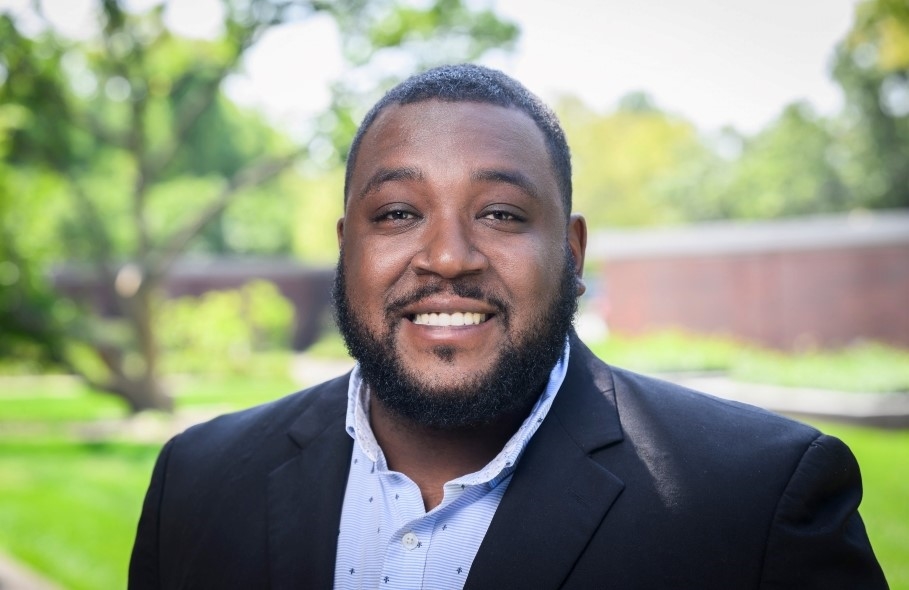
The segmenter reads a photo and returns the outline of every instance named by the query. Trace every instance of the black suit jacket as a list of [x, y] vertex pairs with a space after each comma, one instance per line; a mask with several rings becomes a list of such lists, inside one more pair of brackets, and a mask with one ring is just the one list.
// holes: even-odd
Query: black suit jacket
[[[754, 407], [706, 396], [674, 385], [610, 367], [600, 361], [574, 337], [566, 379], [548, 415], [526, 449], [469, 572], [466, 588], [750, 589], [874, 589], [887, 587], [856, 510], [862, 495], [859, 470], [853, 455], [843, 443], [808, 427]], [[175, 437], [161, 451], [144, 504], [130, 566], [130, 588], [328, 588], [332, 587], [337, 536], [353, 441], [345, 431], [347, 375], [268, 404], [218, 418]]]

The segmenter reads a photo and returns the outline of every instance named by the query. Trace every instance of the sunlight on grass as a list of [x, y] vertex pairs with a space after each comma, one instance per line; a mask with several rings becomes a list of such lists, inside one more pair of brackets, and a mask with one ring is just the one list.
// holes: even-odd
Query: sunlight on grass
[[0, 443], [0, 546], [22, 561], [69, 589], [125, 588], [126, 569], [140, 507], [158, 445], [90, 445], [62, 441], [57, 443], [11, 444]]
[[587, 343], [594, 353], [609, 364], [644, 373], [694, 371], [701, 372], [726, 371], [744, 346], [727, 339], [707, 337], [694, 337], [675, 331], [666, 331], [646, 336], [636, 337], [627, 337], [614, 334], [600, 342]]
[[862, 392], [884, 392], [909, 391], [909, 352], [875, 343], [863, 343], [837, 351], [818, 351], [801, 353], [793, 355], [767, 351], [750, 354], [744, 354], [737, 358], [730, 368], [730, 376], [745, 381], [761, 381], [783, 386], [805, 387]]
[[593, 351], [610, 364], [646, 373], [694, 371], [699, 372], [724, 372], [733, 379], [782, 386], [815, 388], [862, 392], [884, 392], [909, 391], [909, 352], [880, 344], [865, 342], [834, 351], [814, 350], [788, 354], [764, 349], [718, 337], [695, 336], [673, 331], [668, 331], [640, 337], [611, 336], [606, 340], [591, 344]]
[[[39, 378], [19, 379], [2, 378], [1, 387], [8, 390], [0, 394], [0, 403], [2, 407], [0, 414], [0, 424], [11, 422], [40, 421], [44, 423], [95, 420], [109, 418], [120, 418], [127, 414], [128, 408], [126, 403], [115, 397], [95, 392], [74, 378], [61, 376], [44, 379]], [[16, 392], [8, 391], [15, 388]]]

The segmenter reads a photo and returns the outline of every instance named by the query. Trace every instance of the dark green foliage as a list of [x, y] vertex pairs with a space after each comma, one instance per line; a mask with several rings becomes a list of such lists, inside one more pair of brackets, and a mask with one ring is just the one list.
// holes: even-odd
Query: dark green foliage
[[64, 336], [55, 316], [55, 298], [45, 283], [35, 276], [35, 269], [19, 256], [10, 250], [11, 240], [4, 240], [0, 238], [0, 291], [0, 365], [6, 359], [15, 359], [19, 368], [36, 371], [60, 366], [64, 352], [63, 340]]

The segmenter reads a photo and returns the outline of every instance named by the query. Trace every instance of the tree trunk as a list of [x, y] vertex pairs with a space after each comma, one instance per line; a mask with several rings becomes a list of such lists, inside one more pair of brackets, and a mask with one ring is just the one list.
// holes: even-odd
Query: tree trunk
[[122, 398], [128, 403], [131, 411], [135, 413], [146, 410], [157, 410], [171, 413], [174, 409], [173, 400], [164, 387], [160, 370], [159, 358], [160, 354], [154, 310], [156, 288], [160, 282], [155, 276], [148, 276], [136, 264], [129, 268], [123, 266], [111, 288], [118, 300], [120, 309], [129, 324], [132, 334], [131, 342], [127, 345], [96, 345], [95, 350], [108, 369], [110, 376], [107, 382], [92, 384]]
[[131, 385], [128, 399], [134, 412], [150, 409], [172, 412], [174, 407], [172, 399], [165, 390], [160, 373], [160, 352], [154, 313], [155, 297], [159, 281], [156, 276], [144, 272], [139, 287], [133, 296], [128, 298], [127, 307], [134, 332], [137, 349], [141, 359], [141, 366], [135, 369], [136, 377], [130, 379]]
[[157, 410], [172, 413], [174, 409], [173, 398], [167, 393], [158, 379], [149, 380], [143, 379], [134, 381], [129, 381], [118, 384], [115, 392], [126, 400], [132, 413], [136, 413], [146, 410]]

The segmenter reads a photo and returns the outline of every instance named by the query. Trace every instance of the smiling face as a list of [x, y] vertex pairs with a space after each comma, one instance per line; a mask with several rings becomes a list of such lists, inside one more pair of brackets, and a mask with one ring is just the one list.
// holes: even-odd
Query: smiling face
[[349, 346], [379, 400], [406, 417], [431, 426], [448, 427], [475, 425], [495, 419], [495, 414], [524, 408], [537, 397], [563, 346], [582, 284], [579, 279], [586, 237], [583, 218], [566, 216], [542, 133], [522, 111], [482, 103], [429, 101], [389, 106], [364, 134], [350, 181], [345, 216], [337, 225], [341, 254], [336, 292], [339, 324]]

